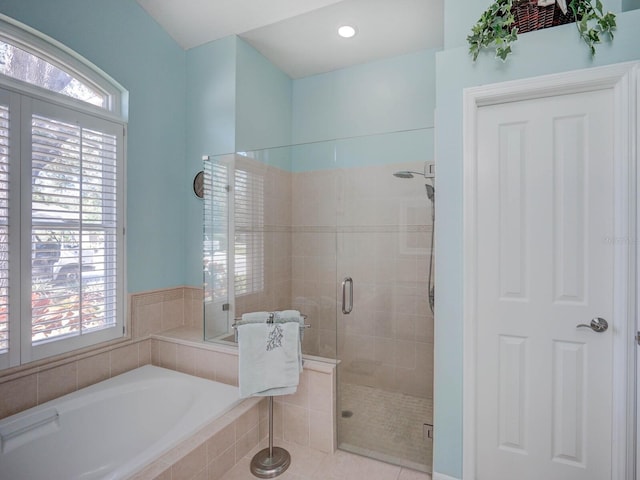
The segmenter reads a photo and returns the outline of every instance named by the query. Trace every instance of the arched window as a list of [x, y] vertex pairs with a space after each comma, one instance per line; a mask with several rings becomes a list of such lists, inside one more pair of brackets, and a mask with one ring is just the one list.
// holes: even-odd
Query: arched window
[[124, 180], [126, 92], [110, 77], [59, 43], [5, 17], [0, 17], [0, 369], [17, 365], [124, 336]]

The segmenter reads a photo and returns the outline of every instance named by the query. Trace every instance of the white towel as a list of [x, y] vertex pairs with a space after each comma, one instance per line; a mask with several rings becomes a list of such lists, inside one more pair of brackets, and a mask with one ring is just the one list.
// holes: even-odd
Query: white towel
[[255, 323], [266, 323], [269, 319], [272, 313], [268, 312], [257, 311], [259, 312], [252, 312], [243, 314], [238, 324]]
[[239, 376], [239, 385], [240, 397], [280, 395], [295, 393], [299, 380], [299, 376], [302, 370], [302, 360], [299, 336], [299, 323], [295, 322], [285, 323], [247, 323], [238, 325]]
[[286, 310], [282, 311], [278, 311], [274, 312], [274, 322], [280, 323], [291, 322], [298, 322], [300, 326], [300, 341], [302, 342], [304, 339], [304, 331], [305, 329], [304, 316], [302, 316], [298, 310]]

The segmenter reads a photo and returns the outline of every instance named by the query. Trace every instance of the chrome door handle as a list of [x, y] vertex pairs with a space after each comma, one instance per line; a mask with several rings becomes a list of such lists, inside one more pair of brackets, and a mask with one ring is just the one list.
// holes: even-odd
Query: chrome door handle
[[[353, 308], [353, 281], [351, 277], [345, 277], [342, 283], [342, 314], [350, 314]], [[347, 308], [346, 301], [346, 288], [347, 282], [349, 285], [349, 291], [350, 289], [349, 298], [349, 305]]]
[[585, 324], [580, 324], [575, 328], [591, 328], [594, 332], [599, 333], [605, 332], [608, 328], [608, 323], [605, 319], [598, 317], [594, 317], [591, 321], [589, 325]]

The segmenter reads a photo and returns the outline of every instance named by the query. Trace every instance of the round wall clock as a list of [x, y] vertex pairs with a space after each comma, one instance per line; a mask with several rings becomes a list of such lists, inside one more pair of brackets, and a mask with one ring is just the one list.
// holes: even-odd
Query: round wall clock
[[195, 176], [193, 180], [193, 190], [195, 194], [198, 198], [204, 198], [204, 172], [200, 170]]

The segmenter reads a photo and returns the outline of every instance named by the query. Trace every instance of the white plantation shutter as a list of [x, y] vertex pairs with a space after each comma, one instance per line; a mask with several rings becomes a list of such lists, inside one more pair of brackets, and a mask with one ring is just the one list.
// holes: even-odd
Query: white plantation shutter
[[116, 176], [117, 140], [114, 135], [33, 114], [32, 123], [32, 234], [32, 340], [34, 345], [63, 337], [77, 336], [116, 325], [116, 267], [117, 239]]
[[4, 105], [0, 105], [0, 354], [7, 354], [9, 347], [9, 111], [8, 107]]
[[247, 170], [235, 169], [234, 193], [235, 253], [235, 292], [236, 296], [264, 291], [264, 175]]

